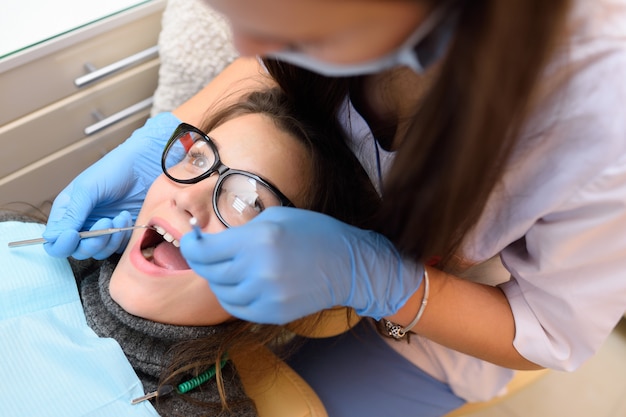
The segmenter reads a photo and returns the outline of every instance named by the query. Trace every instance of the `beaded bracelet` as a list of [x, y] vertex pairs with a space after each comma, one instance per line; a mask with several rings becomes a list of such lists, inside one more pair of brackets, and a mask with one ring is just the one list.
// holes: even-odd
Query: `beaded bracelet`
[[428, 302], [429, 292], [429, 278], [426, 269], [424, 269], [424, 292], [420, 307], [415, 317], [405, 328], [388, 320], [383, 318], [388, 335], [396, 339], [401, 339], [418, 323], [422, 316], [425, 310], [426, 306]]

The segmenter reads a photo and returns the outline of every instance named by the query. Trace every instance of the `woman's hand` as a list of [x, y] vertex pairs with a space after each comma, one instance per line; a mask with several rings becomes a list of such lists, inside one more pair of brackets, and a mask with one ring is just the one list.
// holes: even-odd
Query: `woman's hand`
[[[43, 245], [48, 254], [57, 257], [73, 256], [83, 260], [90, 257], [102, 259], [117, 251], [123, 250], [128, 241], [131, 232], [119, 233], [114, 237], [79, 240], [77, 232], [91, 227], [100, 229], [103, 223], [96, 226], [101, 219], [108, 218], [112, 225], [130, 225], [139, 211], [146, 193], [152, 182], [161, 172], [160, 160], [164, 145], [180, 122], [178, 118], [171, 113], [162, 113], [150, 119], [127, 140], [84, 171], [65, 188], [55, 199], [43, 237], [49, 242]], [[131, 214], [129, 218], [123, 211], [127, 211]]]
[[323, 214], [294, 208], [274, 207], [266, 210], [246, 225], [232, 228], [216, 234], [203, 234], [200, 240], [191, 232], [181, 239], [181, 251], [191, 267], [207, 280], [223, 307], [234, 316], [253, 322], [282, 324], [333, 306], [351, 306], [359, 315], [377, 318], [394, 314], [418, 288], [423, 278], [423, 266], [402, 259], [392, 243], [380, 234], [355, 228]]

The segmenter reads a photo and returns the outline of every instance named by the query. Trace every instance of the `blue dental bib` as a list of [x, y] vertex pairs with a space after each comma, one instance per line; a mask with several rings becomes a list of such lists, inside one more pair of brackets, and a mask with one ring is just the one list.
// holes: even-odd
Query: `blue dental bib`
[[144, 394], [142, 385], [115, 339], [99, 338], [87, 325], [73, 273], [67, 260], [50, 257], [41, 246], [8, 248], [8, 242], [41, 236], [45, 225], [9, 221], [0, 223], [0, 258], [2, 267], [0, 277], [0, 415], [15, 417], [71, 417], [75, 416], [104, 417], [119, 416], [130, 417], [159, 416], [148, 400], [137, 405], [131, 405], [131, 400]]

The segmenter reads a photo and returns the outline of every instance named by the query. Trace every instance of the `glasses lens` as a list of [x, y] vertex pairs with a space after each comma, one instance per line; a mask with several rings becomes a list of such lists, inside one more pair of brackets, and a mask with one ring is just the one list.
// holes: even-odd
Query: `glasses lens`
[[165, 156], [165, 169], [170, 176], [179, 180], [190, 180], [199, 177], [213, 168], [216, 162], [216, 156], [214, 150], [201, 134], [195, 132], [190, 131], [180, 134], [167, 150]]
[[217, 195], [217, 208], [224, 221], [230, 226], [235, 226], [243, 224], [255, 217], [267, 207], [276, 206], [282, 206], [281, 201], [271, 188], [254, 178], [238, 173], [233, 173], [224, 177]]

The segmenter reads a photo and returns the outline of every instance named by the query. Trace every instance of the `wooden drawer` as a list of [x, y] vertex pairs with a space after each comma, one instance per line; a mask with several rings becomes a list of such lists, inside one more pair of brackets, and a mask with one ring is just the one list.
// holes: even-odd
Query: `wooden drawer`
[[[10, 174], [84, 138], [86, 128], [96, 122], [95, 112], [107, 117], [152, 96], [157, 85], [159, 59], [154, 59], [124, 72], [83, 91], [0, 127], [0, 178]], [[126, 139], [121, 136], [119, 140]]]
[[[0, 126], [82, 90], [75, 85], [75, 80], [88, 72], [85, 65], [89, 64], [96, 68], [101, 68], [157, 45], [161, 24], [161, 17], [164, 1], [160, 0], [151, 5], [141, 6], [127, 13], [146, 14], [145, 10], [151, 10], [148, 14], [105, 32], [94, 36], [88, 29], [69, 36], [88, 38], [81, 42], [42, 56], [26, 63], [4, 71], [0, 75]], [[119, 17], [113, 16], [98, 23], [105, 26], [108, 20], [113, 21]]]
[[81, 172], [86, 168], [91, 165], [129, 136], [136, 129], [142, 126], [149, 115], [149, 111], [147, 110], [124, 120], [111, 128], [84, 139], [6, 177], [0, 180], [0, 206], [10, 207], [14, 203], [26, 203], [39, 207], [48, 207], [47, 202], [53, 201], [55, 196]]

